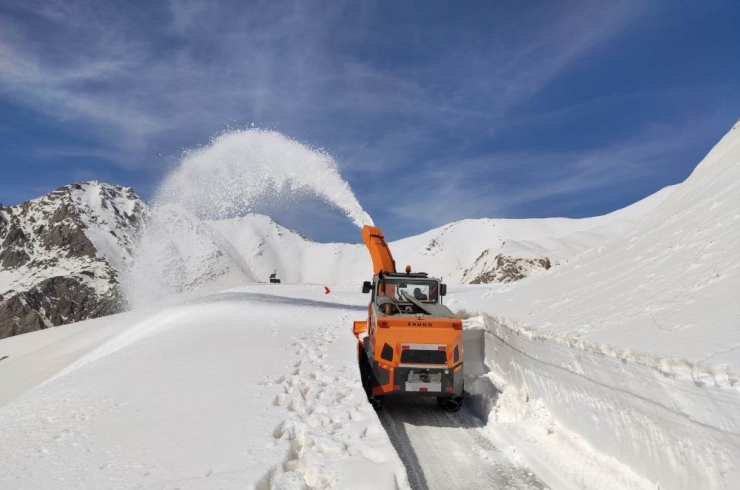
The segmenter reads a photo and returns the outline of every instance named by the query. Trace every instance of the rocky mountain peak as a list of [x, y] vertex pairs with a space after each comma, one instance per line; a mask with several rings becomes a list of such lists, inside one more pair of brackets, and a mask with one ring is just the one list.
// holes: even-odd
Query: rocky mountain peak
[[131, 252], [137, 229], [148, 214], [148, 208], [130, 188], [93, 181], [67, 185], [41, 197], [13, 206], [0, 208], [0, 338], [25, 332], [108, 314], [119, 309], [121, 300], [117, 284], [117, 274], [131, 259]]

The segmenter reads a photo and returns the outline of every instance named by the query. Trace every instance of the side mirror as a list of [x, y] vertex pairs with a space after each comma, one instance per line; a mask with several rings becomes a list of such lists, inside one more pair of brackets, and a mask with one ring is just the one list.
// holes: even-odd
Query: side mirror
[[369, 293], [372, 289], [372, 285], [370, 281], [365, 281], [363, 284], [362, 289], [362, 293], [367, 294], [365, 293]]
[[440, 295], [442, 296], [446, 296], [447, 290], [447, 285], [445, 284], [441, 284], [440, 289]]

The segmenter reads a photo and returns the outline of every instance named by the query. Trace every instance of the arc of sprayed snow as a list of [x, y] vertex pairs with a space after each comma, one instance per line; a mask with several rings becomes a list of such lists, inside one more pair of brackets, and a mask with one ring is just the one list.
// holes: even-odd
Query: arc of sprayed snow
[[245, 212], [273, 189], [287, 185], [295, 197], [300, 191], [309, 190], [329, 204], [341, 211], [357, 226], [372, 225], [373, 221], [367, 212], [362, 208], [348, 183], [340, 175], [336, 161], [327, 152], [313, 149], [275, 131], [256, 129], [248, 129], [225, 133], [215, 138], [209, 146], [187, 153], [182, 160], [180, 166], [165, 178], [155, 198], [155, 204], [179, 204], [196, 216], [203, 216], [217, 211], [223, 214]]

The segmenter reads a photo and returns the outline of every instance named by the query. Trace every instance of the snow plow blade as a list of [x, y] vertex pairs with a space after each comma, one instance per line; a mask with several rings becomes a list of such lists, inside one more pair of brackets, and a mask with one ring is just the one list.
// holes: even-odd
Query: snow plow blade
[[357, 337], [361, 336], [367, 332], [367, 321], [354, 321], [353, 324], [353, 334]]

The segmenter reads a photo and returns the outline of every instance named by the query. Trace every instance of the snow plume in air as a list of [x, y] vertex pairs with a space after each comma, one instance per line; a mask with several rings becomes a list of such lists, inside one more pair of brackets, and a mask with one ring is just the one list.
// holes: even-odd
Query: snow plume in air
[[347, 182], [340, 176], [335, 160], [327, 153], [309, 148], [275, 131], [256, 129], [228, 132], [218, 137], [207, 147], [189, 152], [183, 159], [180, 166], [165, 179], [156, 196], [155, 203], [176, 204], [200, 218], [215, 219], [229, 218], [250, 212], [263, 200], [278, 192], [294, 205], [312, 194], [317, 196], [343, 212], [360, 228], [366, 224], [372, 224], [372, 220], [359, 203]]
[[317, 196], [343, 212], [359, 227], [373, 222], [340, 175], [334, 159], [324, 152], [313, 150], [275, 131], [252, 129], [229, 132], [217, 137], [208, 147], [187, 152], [179, 166], [166, 177], [155, 195], [154, 206], [141, 235], [135, 251], [133, 265], [120, 276], [129, 306], [136, 307], [179, 293], [197, 290], [209, 290], [258, 281], [245, 260], [210, 221], [241, 216], [259, 209], [265, 202], [275, 206], [275, 200], [287, 208]]

